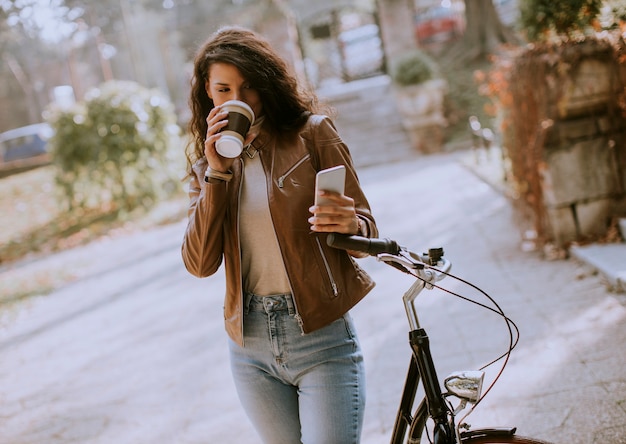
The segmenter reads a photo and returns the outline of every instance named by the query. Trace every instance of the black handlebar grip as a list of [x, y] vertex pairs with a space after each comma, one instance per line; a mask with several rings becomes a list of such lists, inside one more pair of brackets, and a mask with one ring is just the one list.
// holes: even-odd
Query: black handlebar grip
[[327, 244], [331, 247], [340, 249], [357, 251], [366, 253], [372, 256], [375, 256], [382, 253], [386, 253], [396, 255], [400, 253], [400, 248], [396, 241], [388, 239], [372, 239], [360, 236], [335, 233], [330, 233], [327, 237]]

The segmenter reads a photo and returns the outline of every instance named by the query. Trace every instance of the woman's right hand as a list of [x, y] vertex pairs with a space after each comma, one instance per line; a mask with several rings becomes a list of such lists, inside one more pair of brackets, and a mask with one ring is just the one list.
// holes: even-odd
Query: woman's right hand
[[210, 168], [220, 172], [227, 172], [231, 167], [234, 161], [234, 158], [227, 158], [220, 155], [216, 152], [215, 142], [221, 137], [220, 130], [228, 124], [228, 112], [223, 110], [220, 106], [215, 106], [210, 112], [206, 120], [208, 125], [204, 146], [204, 152]]

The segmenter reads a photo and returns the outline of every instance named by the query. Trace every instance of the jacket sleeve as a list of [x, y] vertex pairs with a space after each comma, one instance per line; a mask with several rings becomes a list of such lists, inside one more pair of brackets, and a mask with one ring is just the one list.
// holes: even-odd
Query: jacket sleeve
[[182, 247], [182, 256], [186, 269], [193, 275], [197, 277], [206, 277], [215, 273], [220, 267], [223, 256], [223, 244], [224, 222], [226, 210], [228, 183], [221, 181], [212, 181], [208, 183], [204, 181], [204, 166], [201, 162], [194, 165], [189, 187], [189, 193], [188, 222], [184, 236]]
[[[330, 118], [324, 116], [319, 122], [317, 126], [313, 131], [313, 135], [315, 154], [319, 163], [319, 168], [323, 169], [342, 164], [346, 166], [346, 180], [345, 195], [354, 199], [357, 216], [366, 224], [368, 237], [373, 238], [378, 238], [378, 230], [368, 201], [361, 187], [355, 167], [348, 147], [342, 140]], [[368, 255], [363, 253], [351, 252], [349, 253], [356, 257], [363, 257]]]

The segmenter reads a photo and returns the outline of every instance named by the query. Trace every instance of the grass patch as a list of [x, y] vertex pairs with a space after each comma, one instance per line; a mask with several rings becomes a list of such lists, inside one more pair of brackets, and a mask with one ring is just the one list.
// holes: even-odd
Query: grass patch
[[3, 216], [3, 229], [0, 234], [0, 307], [5, 307], [36, 295], [45, 294], [79, 277], [70, 270], [64, 269], [62, 264], [44, 269], [23, 271], [19, 264], [21, 260], [37, 257], [83, 245], [105, 236], [111, 237], [125, 235], [131, 232], [178, 221], [186, 215], [187, 199], [182, 190], [170, 199], [150, 209], [138, 209], [129, 213], [122, 213], [105, 209], [70, 214], [63, 210], [58, 203], [54, 183], [54, 169], [51, 165], [32, 170], [0, 178], [0, 211]]
[[[59, 206], [54, 189], [54, 171], [52, 165], [38, 169], [0, 179], [0, 211], [5, 215], [9, 215], [0, 234], [0, 265], [14, 262], [30, 254], [46, 254], [85, 244], [113, 230], [121, 228], [132, 229], [133, 225], [141, 222], [156, 225], [167, 223], [184, 215], [179, 207], [171, 215], [159, 210], [160, 205], [150, 209], [139, 208], [128, 214], [104, 208], [97, 210], [80, 211], [68, 213]], [[171, 199], [176, 202], [184, 197], [181, 191]]]

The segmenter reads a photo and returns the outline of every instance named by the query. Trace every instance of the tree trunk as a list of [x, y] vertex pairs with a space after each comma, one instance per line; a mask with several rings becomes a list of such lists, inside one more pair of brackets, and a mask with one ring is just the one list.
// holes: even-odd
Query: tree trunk
[[503, 25], [495, 8], [492, 0], [465, 0], [466, 29], [463, 38], [455, 45], [450, 50], [447, 56], [451, 59], [462, 60], [463, 62], [472, 61], [485, 57], [497, 51], [498, 47], [503, 44], [510, 43], [519, 43], [518, 39], [510, 29]]
[[14, 56], [9, 53], [5, 55], [6, 62], [22, 89], [29, 105], [27, 108], [29, 115], [29, 123], [39, 123], [41, 120], [41, 111], [32, 82], [31, 82], [20, 64]]
[[408, 51], [416, 49], [417, 45], [414, 32], [414, 19], [415, 11], [413, 0], [377, 0], [377, 5], [380, 19], [381, 35], [387, 60], [394, 61], [400, 56]]

